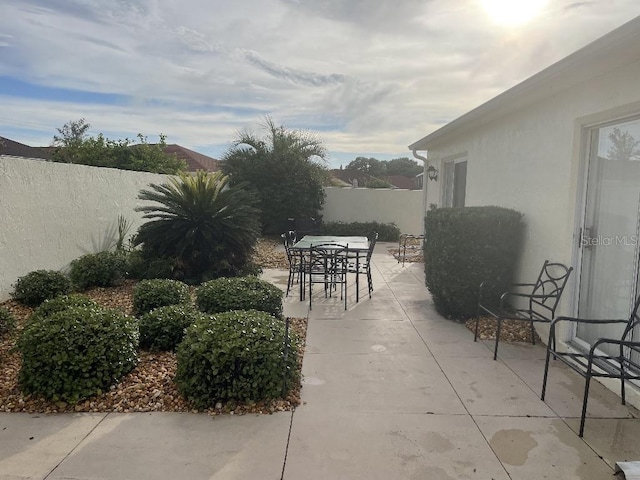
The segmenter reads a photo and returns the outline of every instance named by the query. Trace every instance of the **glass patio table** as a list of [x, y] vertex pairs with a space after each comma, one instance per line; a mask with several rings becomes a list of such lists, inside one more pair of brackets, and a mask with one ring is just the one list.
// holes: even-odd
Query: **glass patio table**
[[[295, 243], [291, 248], [292, 251], [300, 255], [301, 262], [299, 262], [302, 268], [305, 253], [309, 252], [312, 246], [317, 246], [321, 245], [327, 249], [331, 249], [330, 244], [335, 244], [337, 248], [347, 247], [348, 255], [356, 259], [356, 265], [359, 263], [360, 255], [366, 256], [369, 248], [369, 239], [365, 236], [330, 236], [306, 235]], [[300, 282], [300, 300], [303, 301], [303, 296], [304, 282]], [[356, 289], [359, 288], [359, 275], [356, 274]]]

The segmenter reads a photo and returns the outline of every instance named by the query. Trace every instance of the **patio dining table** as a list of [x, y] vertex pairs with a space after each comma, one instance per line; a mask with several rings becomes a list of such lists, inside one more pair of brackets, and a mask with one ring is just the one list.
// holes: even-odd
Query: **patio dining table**
[[[292, 252], [299, 254], [302, 260], [305, 254], [309, 252], [312, 246], [322, 245], [330, 250], [332, 244], [336, 244], [336, 248], [348, 247], [348, 255], [353, 255], [358, 265], [360, 259], [360, 255], [366, 256], [369, 246], [369, 239], [365, 236], [338, 236], [316, 235], [305, 235], [291, 247]], [[356, 289], [359, 289], [359, 275], [356, 274]], [[300, 295], [300, 300], [303, 300], [303, 286], [301, 282]]]

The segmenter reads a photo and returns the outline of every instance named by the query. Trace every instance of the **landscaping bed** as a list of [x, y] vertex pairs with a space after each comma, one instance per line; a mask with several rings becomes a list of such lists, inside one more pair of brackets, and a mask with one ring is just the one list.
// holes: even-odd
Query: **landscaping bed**
[[[285, 398], [255, 403], [230, 401], [205, 410], [197, 410], [180, 394], [174, 381], [177, 365], [176, 354], [172, 352], [154, 352], [139, 350], [137, 366], [118, 383], [102, 394], [93, 396], [74, 405], [63, 402], [53, 402], [34, 395], [24, 395], [18, 385], [18, 376], [21, 365], [21, 356], [15, 347], [18, 333], [34, 309], [11, 300], [0, 304], [7, 309], [17, 318], [17, 331], [12, 335], [4, 335], [0, 340], [0, 412], [54, 413], [59, 412], [138, 412], [169, 411], [174, 412], [205, 411], [212, 415], [223, 414], [269, 413], [291, 410], [300, 404], [300, 382], [292, 386]], [[128, 280], [119, 286], [91, 288], [83, 293], [103, 306], [116, 309], [133, 316], [133, 291], [136, 281]], [[279, 267], [285, 257], [275, 250], [275, 242], [261, 240], [256, 253], [255, 261], [263, 267]], [[301, 368], [307, 322], [307, 318], [291, 318], [291, 327], [300, 338], [298, 370]]]

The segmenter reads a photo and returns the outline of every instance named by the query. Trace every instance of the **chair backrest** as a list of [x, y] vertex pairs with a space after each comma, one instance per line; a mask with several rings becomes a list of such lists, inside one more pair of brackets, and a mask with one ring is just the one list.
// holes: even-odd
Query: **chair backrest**
[[281, 238], [283, 239], [283, 243], [285, 250], [286, 255], [289, 262], [290, 266], [293, 265], [294, 260], [293, 253], [290, 248], [295, 244], [296, 240], [296, 236], [294, 231], [288, 231], [281, 234]]
[[378, 232], [377, 231], [369, 241], [369, 248], [367, 252], [367, 262], [369, 262], [371, 258], [377, 241], [379, 236]]
[[[627, 341], [632, 339], [633, 332], [635, 328], [640, 326], [640, 295], [637, 296], [634, 307], [632, 311], [628, 322], [623, 333], [622, 338], [623, 341]], [[636, 337], [635, 341], [639, 341]]]
[[308, 263], [307, 267], [311, 272], [315, 271], [320, 272], [344, 266], [346, 261], [346, 254], [348, 250], [348, 245], [345, 245], [333, 243], [322, 243], [315, 245], [310, 245], [308, 259]]
[[570, 275], [574, 267], [568, 267], [560, 263], [553, 263], [546, 260], [545, 261], [533, 289], [533, 297], [529, 299], [530, 304], [529, 307], [531, 311], [544, 318], [551, 320], [555, 317], [555, 312]]

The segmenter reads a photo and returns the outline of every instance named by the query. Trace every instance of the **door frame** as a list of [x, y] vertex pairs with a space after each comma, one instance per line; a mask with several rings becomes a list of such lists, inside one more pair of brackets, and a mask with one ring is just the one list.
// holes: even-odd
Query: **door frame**
[[[623, 112], [617, 109], [590, 116], [576, 122], [576, 132], [579, 136], [577, 194], [573, 235], [573, 252], [572, 259], [575, 266], [575, 281], [570, 308], [572, 316], [577, 316], [581, 287], [583, 253], [582, 238], [587, 212], [588, 179], [591, 151], [593, 146], [592, 137], [594, 131], [598, 128], [606, 127], [640, 119], [640, 103], [635, 103], [626, 107]], [[563, 340], [573, 342], [586, 346], [585, 342], [576, 337], [576, 325], [572, 325], [571, 330], [565, 332]], [[634, 268], [636, 279], [640, 273], [640, 265], [636, 264]], [[636, 288], [640, 290], [640, 280], [637, 280]]]

